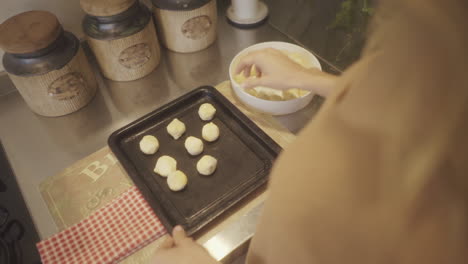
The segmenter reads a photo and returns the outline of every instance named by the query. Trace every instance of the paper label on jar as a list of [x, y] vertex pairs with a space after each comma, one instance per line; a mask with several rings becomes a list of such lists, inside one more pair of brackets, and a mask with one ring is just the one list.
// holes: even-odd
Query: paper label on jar
[[48, 88], [48, 95], [52, 97], [57, 100], [63, 101], [64, 100], [70, 100], [79, 95], [81, 91], [85, 90], [87, 86], [86, 81], [81, 73], [77, 72], [72, 72], [64, 75], [60, 77], [51, 83]]
[[150, 60], [151, 55], [151, 51], [149, 45], [146, 43], [140, 43], [135, 45], [134, 45], [127, 48], [121, 52], [119, 56], [119, 60], [118, 60], [120, 64], [129, 69], [134, 69], [142, 67], [145, 64]]
[[209, 16], [205, 15], [200, 16], [194, 17], [186, 21], [182, 26], [181, 30], [183, 35], [188, 38], [191, 39], [195, 40], [200, 39], [206, 36], [209, 32], [213, 24]]

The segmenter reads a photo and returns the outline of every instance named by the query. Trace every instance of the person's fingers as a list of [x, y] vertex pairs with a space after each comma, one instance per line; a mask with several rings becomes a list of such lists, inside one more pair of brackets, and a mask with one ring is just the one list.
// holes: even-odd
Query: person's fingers
[[249, 78], [251, 79], [246, 79], [244, 83], [241, 84], [241, 87], [246, 90], [259, 86], [264, 86], [264, 84], [265, 78]]
[[236, 67], [235, 72], [235, 74], [238, 74], [242, 72], [242, 71], [245, 73], [243, 74], [248, 76], [248, 75], [253, 64], [253, 61], [244, 59], [242, 59]]
[[257, 72], [256, 77], [259, 78], [263, 76], [263, 74], [260, 68], [258, 66], [257, 68]]
[[245, 67], [244, 74], [244, 76], [248, 78], [248, 77], [252, 77], [255, 75], [252, 75], [252, 70], [255, 66], [255, 70], [257, 67], [256, 68], [255, 64], [251, 64], [253, 65], [249, 65], [246, 69]]
[[180, 226], [176, 226], [173, 230], [173, 235], [174, 241], [177, 246], [181, 245], [184, 243], [192, 241], [191, 238], [187, 237], [187, 236], [184, 229]]
[[[255, 64], [256, 61], [258, 56], [257, 55], [257, 51], [252, 51], [254, 52], [249, 53], [240, 59], [240, 60], [236, 66], [235, 71], [236, 74], [239, 74], [242, 70], [247, 69], [249, 71], [253, 64]], [[250, 72], [244, 71], [244, 74], [250, 74], [248, 73]]]
[[179, 226], [174, 227], [173, 232], [173, 237], [175, 241], [181, 240], [187, 237], [185, 231], [182, 226], [178, 225]]
[[170, 236], [168, 235], [166, 239], [161, 243], [160, 248], [161, 249], [168, 249], [173, 247], [174, 245], [174, 239]]
[[244, 77], [249, 77], [250, 75], [250, 70], [252, 66], [253, 65], [248, 65], [246, 66], [242, 69], [241, 70], [238, 74], [242, 73]]

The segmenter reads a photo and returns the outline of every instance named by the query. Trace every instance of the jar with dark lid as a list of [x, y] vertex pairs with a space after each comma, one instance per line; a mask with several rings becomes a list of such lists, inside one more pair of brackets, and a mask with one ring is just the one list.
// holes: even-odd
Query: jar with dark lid
[[10, 78], [30, 108], [38, 114], [45, 116], [62, 116], [73, 112], [85, 106], [93, 97], [97, 89], [95, 77], [77, 38], [71, 33], [63, 30], [55, 15], [45, 11], [30, 11], [11, 17], [0, 25], [0, 46], [5, 52], [3, 59], [3, 65]]
[[162, 43], [169, 49], [174, 51], [183, 53], [199, 51], [208, 47], [216, 40], [217, 26], [217, 13], [216, 0], [152, 0], [153, 6], [153, 10], [160, 35]]
[[128, 81], [141, 78], [152, 72], [158, 65], [160, 61], [160, 49], [151, 12], [147, 7], [136, 0], [80, 0], [81, 8], [87, 13], [83, 21], [83, 27], [87, 40], [97, 59], [99, 65], [104, 76], [109, 79], [117, 81]]

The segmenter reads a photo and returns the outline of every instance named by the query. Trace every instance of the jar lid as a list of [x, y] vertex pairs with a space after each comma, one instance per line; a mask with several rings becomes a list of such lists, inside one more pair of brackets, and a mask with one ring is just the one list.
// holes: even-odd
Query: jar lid
[[199, 8], [205, 5], [211, 1], [217, 1], [215, 0], [152, 0], [153, 5], [158, 8], [161, 9], [167, 10], [182, 11], [188, 11]]
[[80, 0], [80, 4], [82, 9], [88, 14], [92, 16], [111, 16], [119, 14], [129, 9], [137, 0]]
[[7, 53], [18, 54], [32, 53], [45, 48], [51, 44], [58, 38], [62, 31], [62, 28], [56, 16], [50, 12], [44, 11], [29, 11], [13, 16], [0, 24], [0, 48], [7, 52]]

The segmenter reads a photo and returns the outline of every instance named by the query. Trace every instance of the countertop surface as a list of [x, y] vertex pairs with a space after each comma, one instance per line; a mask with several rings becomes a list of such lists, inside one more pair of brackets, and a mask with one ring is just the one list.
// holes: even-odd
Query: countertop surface
[[[174, 53], [163, 48], [161, 62], [157, 69], [145, 78], [129, 82], [116, 82], [105, 79], [100, 75], [99, 70], [95, 68], [99, 85], [99, 89], [94, 99], [84, 108], [72, 114], [57, 118], [42, 117], [31, 112], [6, 75], [0, 75], [0, 138], [4, 146], [38, 231], [42, 239], [49, 237], [58, 231], [40, 194], [38, 186], [44, 179], [61, 171], [75, 162], [100, 149], [107, 144], [107, 139], [112, 132], [170, 101], [202, 85], [215, 85], [228, 79], [228, 67], [233, 57], [242, 49], [256, 43], [266, 41], [280, 41], [293, 42], [288, 37], [272, 27], [268, 23], [256, 29], [245, 30], [237, 29], [228, 24], [222, 10], [219, 18], [217, 42], [203, 51], [187, 54]], [[299, 112], [286, 116], [278, 117], [279, 122], [296, 134], [313, 116], [319, 108], [323, 99], [316, 97], [311, 104]], [[256, 221], [258, 212], [252, 212], [250, 221]], [[232, 230], [225, 233], [228, 235], [238, 233]], [[96, 66], [94, 59], [91, 55], [90, 61]], [[323, 68], [327, 70], [329, 66], [322, 63]]]

